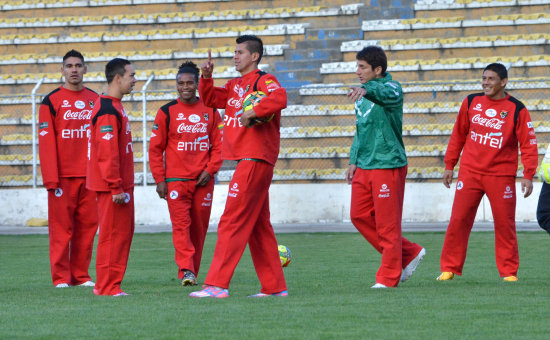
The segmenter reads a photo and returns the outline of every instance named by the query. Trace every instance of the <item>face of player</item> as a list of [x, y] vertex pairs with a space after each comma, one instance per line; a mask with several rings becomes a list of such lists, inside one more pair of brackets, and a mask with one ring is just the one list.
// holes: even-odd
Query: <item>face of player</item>
[[251, 53], [247, 48], [246, 42], [235, 45], [236, 47], [234, 59], [235, 65], [237, 71], [244, 75], [256, 69], [257, 67], [257, 61], [259, 56], [258, 53]]
[[374, 69], [373, 70], [372, 66], [365, 61], [363, 60], [357, 60], [357, 69], [356, 74], [358, 77], [361, 84], [367, 83], [369, 81], [376, 78], [381, 78], [382, 69], [380, 65]]
[[78, 90], [82, 88], [83, 84], [83, 75], [87, 72], [87, 68], [81, 59], [77, 57], [68, 57], [64, 62], [61, 69], [61, 72], [65, 79], [65, 87]]
[[490, 98], [495, 100], [504, 98], [505, 94], [504, 90], [507, 83], [507, 78], [501, 79], [496, 72], [490, 70], [486, 70], [483, 74], [482, 79], [482, 87], [485, 94]]
[[135, 85], [137, 81], [135, 77], [135, 71], [132, 64], [127, 64], [129, 65], [125, 65], [125, 72], [123, 76], [119, 76], [119, 82], [120, 90], [123, 95], [125, 94], [129, 94], [132, 92]]
[[177, 76], [177, 90], [179, 94], [180, 99], [182, 102], [190, 104], [195, 102], [196, 100], [197, 83], [195, 81], [195, 75], [188, 73], [182, 73]]

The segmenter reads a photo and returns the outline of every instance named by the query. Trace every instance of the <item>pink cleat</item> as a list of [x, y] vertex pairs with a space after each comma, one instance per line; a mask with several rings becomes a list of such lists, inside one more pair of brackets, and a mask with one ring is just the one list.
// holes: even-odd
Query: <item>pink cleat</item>
[[288, 295], [288, 291], [286, 290], [276, 293], [268, 294], [260, 293], [262, 292], [253, 295], [247, 296], [250, 297], [254, 298], [261, 297], [273, 297], [271, 296], [278, 297], [287, 297]]
[[215, 298], [225, 298], [229, 297], [229, 294], [228, 289], [224, 289], [219, 287], [213, 286], [204, 285], [202, 290], [193, 292], [189, 294], [190, 297], [201, 298], [206, 298], [210, 297]]

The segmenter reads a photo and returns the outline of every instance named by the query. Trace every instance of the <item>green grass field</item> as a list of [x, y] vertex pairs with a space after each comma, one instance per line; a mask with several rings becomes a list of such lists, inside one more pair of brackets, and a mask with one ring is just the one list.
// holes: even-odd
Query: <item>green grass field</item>
[[[494, 261], [493, 233], [472, 233], [464, 275], [448, 282], [438, 282], [434, 279], [439, 273], [439, 259], [444, 233], [407, 233], [406, 237], [428, 249], [426, 257], [410, 280], [396, 289], [376, 290], [368, 288], [373, 284], [380, 257], [360, 235], [353, 233], [278, 234], [278, 241], [292, 249], [293, 261], [285, 270], [290, 296], [286, 298], [249, 299], [245, 296], [259, 291], [259, 284], [247, 250], [237, 269], [230, 287], [230, 298], [221, 300], [188, 298], [188, 293], [197, 288], [181, 287], [177, 279], [170, 234], [137, 234], [134, 239], [128, 268], [122, 288], [132, 296], [115, 298], [94, 296], [90, 288], [74, 287], [56, 290], [50, 282], [47, 235], [17, 236], [0, 236], [0, 339], [36, 338], [77, 339], [159, 338], [200, 339], [222, 338], [235, 339], [331, 339], [335, 338], [376, 339], [413, 338], [417, 339], [506, 338], [549, 338], [550, 326], [546, 317], [550, 311], [550, 268], [548, 264], [549, 236], [544, 232], [519, 233], [520, 249], [520, 282], [506, 284], [499, 278]], [[216, 235], [208, 234], [199, 283], [203, 280], [210, 263]], [[92, 261], [92, 278], [95, 272]]]

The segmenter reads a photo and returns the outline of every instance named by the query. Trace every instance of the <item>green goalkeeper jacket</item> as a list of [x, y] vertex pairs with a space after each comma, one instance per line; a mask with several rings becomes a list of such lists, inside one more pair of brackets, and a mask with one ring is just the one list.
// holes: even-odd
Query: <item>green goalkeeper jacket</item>
[[356, 122], [356, 131], [350, 152], [350, 164], [354, 164], [361, 169], [377, 169], [398, 168], [407, 165], [407, 160], [402, 135], [403, 105], [403, 94], [401, 86], [398, 81], [393, 81], [390, 73], [386, 72], [383, 78], [375, 78], [361, 85], [367, 92], [365, 96], [357, 100], [355, 104]]

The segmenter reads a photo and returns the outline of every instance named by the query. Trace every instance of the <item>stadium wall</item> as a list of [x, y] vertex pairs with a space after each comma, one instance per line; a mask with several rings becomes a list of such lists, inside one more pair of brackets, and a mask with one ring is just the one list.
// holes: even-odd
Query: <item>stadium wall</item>
[[[349, 185], [337, 183], [335, 184], [272, 184], [270, 192], [271, 219], [274, 224], [293, 223], [327, 223], [350, 222], [349, 216], [351, 189]], [[443, 222], [449, 220], [455, 189], [446, 189], [441, 183], [407, 183], [405, 197], [403, 219], [408, 222]], [[47, 218], [47, 197], [45, 189], [17, 189], [13, 190], [0, 190], [0, 225], [24, 225], [29, 218]], [[153, 186], [143, 187], [135, 187], [136, 209], [136, 224], [160, 225], [170, 223], [166, 202], [158, 198]], [[519, 181], [516, 186], [517, 194], [517, 208], [516, 221], [536, 221], [536, 208], [541, 186], [540, 182], [534, 183], [534, 190], [531, 196], [525, 199], [521, 194], [521, 189]], [[217, 223], [223, 211], [229, 185], [224, 184], [215, 186], [211, 223]], [[492, 215], [488, 201], [485, 197], [476, 215], [476, 221], [492, 221]]]

